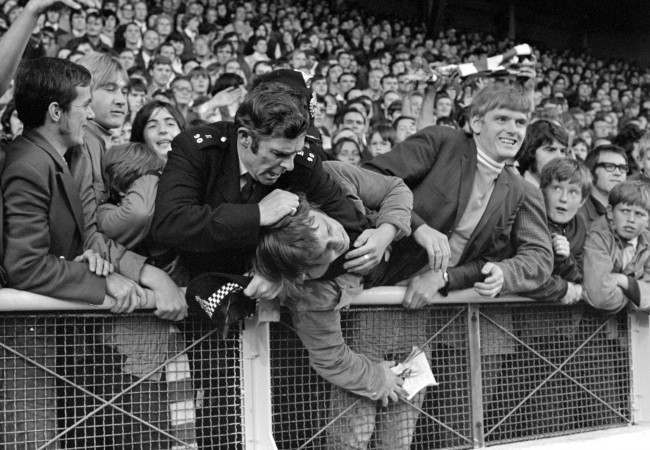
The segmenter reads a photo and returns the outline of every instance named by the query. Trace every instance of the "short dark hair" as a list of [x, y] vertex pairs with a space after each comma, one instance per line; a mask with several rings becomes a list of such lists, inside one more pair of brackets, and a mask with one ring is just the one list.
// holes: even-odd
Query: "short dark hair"
[[169, 112], [176, 121], [181, 131], [183, 131], [186, 127], [186, 123], [183, 116], [174, 105], [160, 100], [153, 100], [142, 106], [142, 108], [137, 113], [133, 121], [131, 132], [130, 141], [144, 143], [144, 129], [148, 120], [156, 109], [163, 108]]
[[134, 77], [129, 79], [129, 81], [127, 85], [127, 92], [130, 92], [129, 93], [134, 91], [147, 92], [147, 87], [146, 83], [140, 78], [138, 77]]
[[632, 181], [625, 181], [616, 185], [609, 193], [608, 202], [612, 209], [619, 204], [625, 204], [637, 206], [643, 208], [650, 214], [650, 184], [642, 180], [634, 180]]
[[168, 58], [164, 56], [156, 55], [150, 62], [148, 66], [148, 70], [152, 70], [158, 65], [167, 65], [171, 68], [173, 64], [171, 60], [171, 59]]
[[44, 124], [47, 111], [51, 103], [57, 102], [62, 110], [67, 111], [71, 103], [77, 96], [76, 87], [89, 87], [91, 83], [91, 73], [82, 66], [63, 59], [44, 57], [25, 61], [19, 67], [16, 79], [14, 98], [19, 119], [23, 122], [25, 128], [35, 128]]
[[569, 136], [567, 130], [559, 123], [545, 119], [540, 119], [530, 124], [527, 128], [525, 137], [521, 147], [515, 159], [519, 162], [519, 169], [522, 173], [529, 169], [536, 174], [538, 172], [535, 161], [535, 153], [541, 146], [550, 144], [554, 141], [557, 141], [564, 146], [568, 146]]
[[245, 83], [243, 79], [240, 75], [233, 73], [226, 72], [220, 75], [212, 88], [212, 93], [213, 95], [228, 88], [235, 87], [239, 87]]
[[281, 283], [283, 293], [289, 295], [298, 292], [309, 270], [315, 267], [313, 261], [321, 247], [315, 231], [314, 218], [308, 214], [314, 208], [305, 198], [304, 194], [299, 194], [299, 206], [295, 214], [286, 216], [277, 223], [263, 230], [256, 251], [254, 266], [256, 272], [261, 274], [268, 279]]
[[540, 174], [540, 189], [544, 189], [554, 181], [562, 182], [567, 181], [572, 184], [578, 184], [581, 189], [582, 200], [587, 198], [590, 192], [592, 184], [592, 176], [588, 168], [581, 162], [573, 159], [565, 158], [556, 158], [545, 165]]
[[310, 124], [309, 111], [305, 107], [299, 96], [293, 95], [291, 88], [282, 82], [268, 82], [260, 85], [249, 92], [244, 99], [237, 111], [234, 122], [236, 126], [248, 129], [253, 140], [253, 150], [256, 151], [258, 139], [262, 137], [279, 137], [287, 139], [295, 139], [306, 132]]
[[605, 145], [601, 145], [594, 148], [587, 156], [585, 160], [585, 164], [589, 169], [594, 177], [597, 163], [598, 164], [601, 153], [607, 152], [619, 154], [621, 156], [625, 159], [626, 163], [628, 163], [628, 158], [624, 149], [618, 146], [610, 144]]

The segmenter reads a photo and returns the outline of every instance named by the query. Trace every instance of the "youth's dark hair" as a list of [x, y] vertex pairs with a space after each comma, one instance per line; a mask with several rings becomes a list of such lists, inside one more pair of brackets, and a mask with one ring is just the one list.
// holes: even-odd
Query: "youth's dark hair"
[[304, 195], [300, 195], [299, 206], [295, 214], [286, 216], [277, 223], [263, 231], [256, 250], [256, 255], [254, 263], [255, 271], [274, 281], [284, 281], [295, 282], [301, 279], [312, 266], [310, 263], [319, 247], [313, 219], [309, 214], [311, 207]]
[[14, 97], [19, 119], [23, 122], [25, 129], [38, 127], [44, 124], [47, 111], [51, 103], [56, 102], [63, 111], [68, 111], [71, 103], [77, 96], [76, 87], [89, 87], [91, 83], [91, 73], [83, 67], [67, 60], [55, 58], [44, 57], [25, 61], [20, 66], [16, 76]]
[[176, 121], [181, 131], [183, 131], [186, 127], [186, 123], [183, 116], [174, 105], [160, 100], [153, 100], [142, 106], [142, 108], [137, 113], [133, 121], [132, 126], [130, 140], [132, 142], [144, 143], [144, 129], [148, 121], [155, 110], [159, 108], [164, 108], [169, 112]]
[[569, 135], [566, 129], [560, 124], [556, 122], [544, 119], [540, 119], [530, 124], [527, 128], [525, 137], [521, 147], [515, 159], [518, 161], [520, 173], [524, 173], [527, 169], [537, 174], [537, 169], [535, 161], [535, 154], [538, 148], [551, 144], [555, 141], [557, 141], [564, 146], [568, 146]]
[[231, 87], [238, 87], [244, 84], [244, 80], [240, 75], [233, 73], [228, 73], [228, 72], [220, 75], [216, 81], [212, 89], [212, 95]]

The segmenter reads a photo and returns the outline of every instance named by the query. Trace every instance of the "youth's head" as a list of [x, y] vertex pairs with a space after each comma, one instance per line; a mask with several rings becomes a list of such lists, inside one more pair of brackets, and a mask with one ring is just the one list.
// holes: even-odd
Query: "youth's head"
[[118, 202], [134, 181], [144, 175], [149, 173], [161, 171], [164, 165], [163, 160], [145, 144], [136, 142], [129, 143], [115, 146], [110, 148], [103, 157], [102, 165], [104, 169], [104, 174], [105, 178], [108, 182], [108, 189], [111, 200]]
[[130, 141], [142, 143], [157, 154], [163, 162], [167, 160], [167, 154], [171, 149], [171, 142], [179, 133], [185, 129], [185, 121], [181, 113], [170, 103], [159, 100], [153, 100], [142, 107], [135, 116], [132, 127]]
[[477, 93], [473, 100], [470, 112], [470, 126], [478, 148], [497, 161], [501, 162], [513, 159], [519, 151], [525, 137], [531, 108], [530, 99], [516, 87], [492, 85], [485, 88]]
[[240, 160], [255, 180], [265, 185], [273, 185], [284, 172], [294, 170], [293, 160], [296, 154], [304, 147], [305, 135], [310, 123], [309, 113], [300, 97], [286, 84], [279, 82], [266, 82], [251, 90], [238, 108], [235, 118], [235, 125], [237, 129], [237, 144]]
[[626, 180], [628, 169], [628, 161], [624, 150], [618, 146], [612, 145], [602, 145], [593, 149], [586, 158], [585, 163], [590, 170], [593, 176], [593, 188], [603, 195], [607, 195], [612, 189], [616, 185]]
[[618, 236], [625, 240], [631, 240], [639, 236], [642, 232], [648, 228], [650, 207], [650, 184], [644, 181], [637, 180], [635, 181], [626, 181], [619, 184], [612, 189], [609, 194], [609, 203], [607, 216], [615, 231]]
[[315, 279], [321, 277], [327, 270], [330, 264], [347, 251], [350, 243], [348, 235], [340, 223], [309, 204], [305, 198], [301, 196], [299, 208], [295, 214], [287, 216], [271, 227], [264, 229], [256, 251], [255, 270], [269, 279], [282, 282], [287, 287], [301, 282], [305, 279]]
[[148, 72], [154, 85], [162, 88], [166, 88], [173, 76], [172, 62], [169, 58], [162, 56], [156, 56], [149, 64]]
[[336, 160], [356, 166], [360, 165], [361, 161], [361, 149], [356, 139], [344, 137], [336, 141], [332, 150], [334, 156]]
[[540, 181], [540, 186], [545, 198], [547, 217], [553, 222], [561, 224], [569, 222], [575, 215], [590, 193], [592, 181], [592, 177], [588, 168], [580, 162], [572, 159], [562, 158], [556, 158], [545, 165], [541, 172]]
[[568, 132], [560, 124], [553, 121], [542, 119], [534, 122], [529, 125], [521, 148], [517, 157], [519, 163], [519, 167], [522, 172], [527, 170], [538, 176], [545, 165], [550, 161], [556, 158], [563, 158], [567, 156], [568, 148]]
[[357, 136], [360, 139], [365, 135], [366, 129], [367, 120], [365, 115], [357, 109], [352, 108], [348, 107], [341, 112], [341, 117], [340, 126], [351, 129]]
[[396, 142], [398, 143], [403, 141], [410, 136], [416, 133], [417, 131], [414, 118], [409, 116], [399, 116], [394, 120], [393, 125], [396, 135]]
[[190, 81], [188, 77], [184, 76], [180, 76], [173, 79], [171, 85], [171, 89], [173, 97], [175, 104], [179, 107], [184, 107], [189, 106], [192, 101], [192, 86]]
[[372, 128], [369, 134], [368, 146], [368, 150], [371, 156], [373, 157], [381, 154], [390, 152], [393, 146], [396, 142], [396, 134], [394, 128], [388, 125], [380, 124]]
[[21, 65], [15, 79], [14, 97], [19, 119], [23, 122], [25, 129], [31, 129], [47, 126], [57, 138], [65, 148], [83, 144], [83, 128], [89, 118], [93, 118], [93, 112], [91, 108], [90, 73], [83, 67], [65, 60], [54, 58], [40, 58], [25, 61]]
[[127, 110], [127, 89], [128, 77], [118, 58], [106, 54], [93, 52], [84, 56], [79, 60], [79, 64], [85, 67], [92, 74], [92, 101], [91, 106], [95, 116], [94, 120], [100, 125], [107, 129], [118, 128], [123, 124]]
[[131, 115], [136, 114], [144, 104], [146, 100], [146, 95], [147, 87], [144, 81], [139, 78], [135, 77], [130, 79], [127, 88], [127, 103], [128, 109]]

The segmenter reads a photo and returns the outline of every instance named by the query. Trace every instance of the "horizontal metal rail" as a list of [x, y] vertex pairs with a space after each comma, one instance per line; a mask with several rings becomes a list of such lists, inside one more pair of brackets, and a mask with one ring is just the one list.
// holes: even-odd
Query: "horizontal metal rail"
[[[101, 311], [110, 310], [115, 304], [115, 300], [107, 296], [103, 303], [99, 305], [59, 299], [24, 291], [3, 287], [0, 291], [0, 312], [37, 311]], [[435, 305], [470, 304], [484, 304], [534, 302], [533, 300], [518, 296], [505, 296], [493, 298], [479, 296], [472, 288], [450, 292], [448, 296], [437, 295], [430, 304]], [[351, 301], [352, 305], [397, 305], [401, 304], [406, 288], [399, 286], [369, 288], [363, 291]], [[144, 310], [154, 309], [155, 305], [152, 300], [148, 300], [137, 309]]]

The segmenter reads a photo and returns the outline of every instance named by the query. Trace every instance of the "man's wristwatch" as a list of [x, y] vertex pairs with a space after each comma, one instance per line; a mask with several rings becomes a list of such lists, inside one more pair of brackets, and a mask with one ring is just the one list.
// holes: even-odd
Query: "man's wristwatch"
[[442, 276], [444, 283], [443, 287], [439, 290], [439, 292], [442, 296], [446, 297], [448, 295], [449, 289], [449, 276], [447, 271], [442, 272]]

